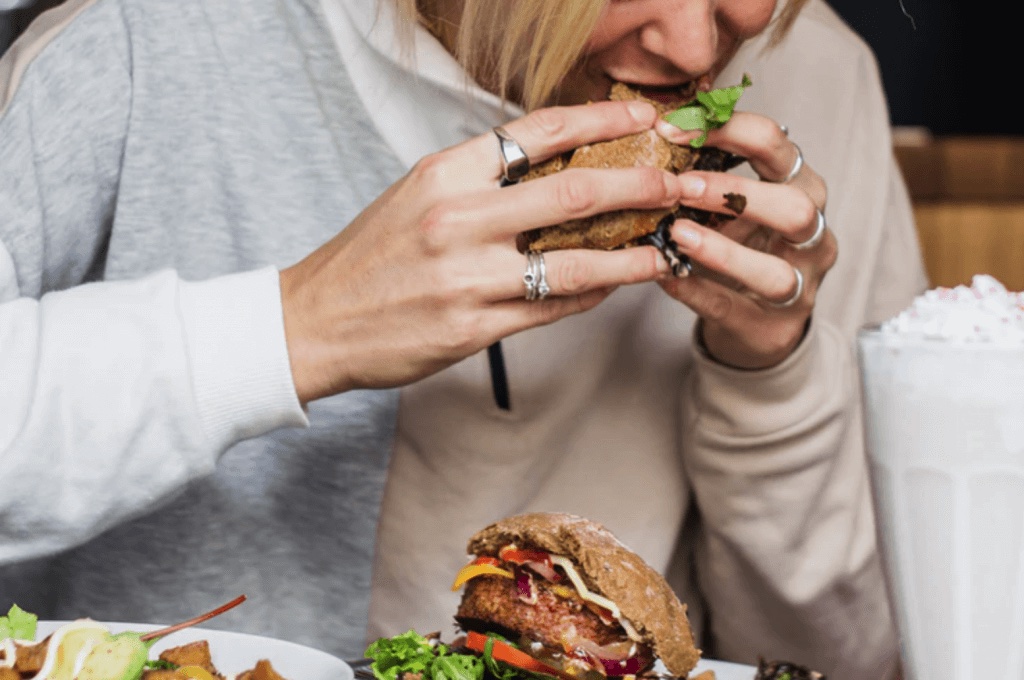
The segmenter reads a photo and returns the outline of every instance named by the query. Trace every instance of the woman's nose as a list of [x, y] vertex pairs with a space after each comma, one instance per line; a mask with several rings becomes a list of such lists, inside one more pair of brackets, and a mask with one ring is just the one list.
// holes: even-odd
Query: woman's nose
[[717, 31], [712, 0], [666, 0], [653, 9], [648, 21], [640, 28], [640, 44], [644, 50], [670, 63], [675, 69], [690, 75], [705, 73], [711, 69], [716, 60], [716, 41]]

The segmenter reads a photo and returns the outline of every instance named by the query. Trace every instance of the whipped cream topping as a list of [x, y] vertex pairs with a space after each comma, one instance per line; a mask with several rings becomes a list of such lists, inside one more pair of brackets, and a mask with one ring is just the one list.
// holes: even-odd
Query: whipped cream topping
[[970, 286], [961, 285], [954, 288], [939, 287], [928, 291], [916, 298], [909, 308], [883, 324], [880, 329], [885, 334], [949, 341], [1024, 344], [1024, 292], [1011, 292], [994, 277], [987, 275], [975, 275]]

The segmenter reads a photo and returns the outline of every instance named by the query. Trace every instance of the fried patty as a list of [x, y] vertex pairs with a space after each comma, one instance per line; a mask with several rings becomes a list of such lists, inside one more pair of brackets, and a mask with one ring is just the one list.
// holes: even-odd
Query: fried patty
[[565, 635], [575, 628], [576, 634], [602, 645], [628, 640], [626, 633], [618, 623], [609, 626], [578, 597], [566, 598], [554, 593], [545, 579], [534, 578], [534, 588], [537, 594], [537, 603], [529, 604], [521, 600], [515, 581], [506, 577], [485, 575], [473, 579], [467, 583], [463, 598], [454, 618], [464, 630], [493, 631], [525, 637], [554, 649], [562, 649]]

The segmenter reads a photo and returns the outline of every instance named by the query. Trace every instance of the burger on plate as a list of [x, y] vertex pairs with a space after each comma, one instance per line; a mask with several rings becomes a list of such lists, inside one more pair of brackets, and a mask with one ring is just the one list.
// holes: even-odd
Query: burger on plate
[[[560, 513], [530, 513], [503, 519], [477, 532], [468, 542], [469, 562], [456, 574], [452, 589], [464, 591], [454, 617], [460, 634], [447, 645], [438, 632], [422, 635], [412, 630], [394, 637], [378, 639], [365, 650], [370, 671], [358, 670], [355, 677], [370, 680], [625, 680], [667, 680], [666, 674], [685, 680], [700, 660], [684, 606], [662, 577], [602, 525], [578, 516]], [[824, 676], [792, 663], [761, 660], [755, 680], [824, 680]], [[708, 670], [696, 677], [707, 678]]]
[[599, 524], [572, 514], [534, 513], [506, 518], [479, 531], [467, 543], [472, 559], [457, 575], [452, 589], [465, 589], [454, 619], [466, 634], [466, 648], [482, 654], [489, 645], [492, 657], [530, 671], [577, 680], [601, 680], [606, 677], [633, 676], [651, 669], [658, 658], [672, 675], [685, 678], [699, 659], [684, 606], [658, 573]]

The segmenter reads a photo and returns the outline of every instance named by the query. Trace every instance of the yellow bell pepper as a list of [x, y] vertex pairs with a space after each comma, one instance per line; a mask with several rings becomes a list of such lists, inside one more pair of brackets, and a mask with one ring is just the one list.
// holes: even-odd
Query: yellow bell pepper
[[486, 575], [496, 575], [514, 579], [514, 574], [510, 571], [491, 564], [472, 562], [461, 569], [456, 576], [452, 586], [452, 591], [456, 591], [464, 584], [468, 581], [479, 576]]

